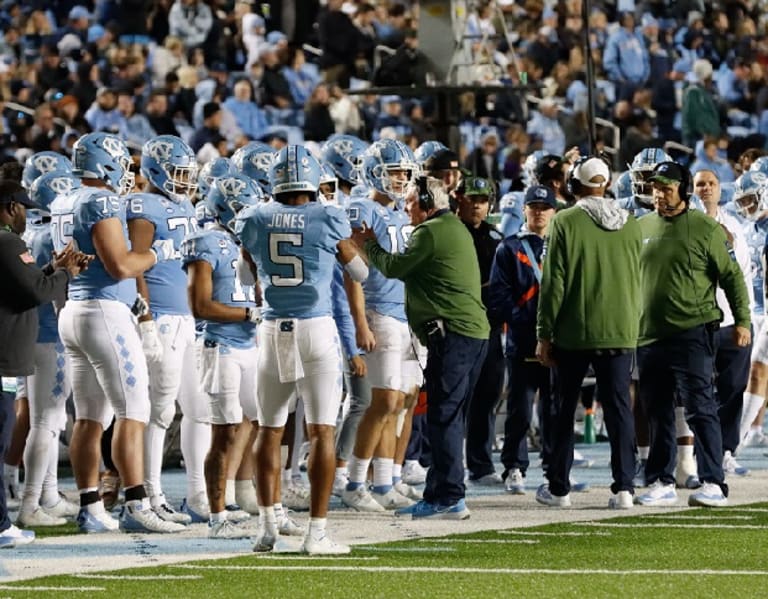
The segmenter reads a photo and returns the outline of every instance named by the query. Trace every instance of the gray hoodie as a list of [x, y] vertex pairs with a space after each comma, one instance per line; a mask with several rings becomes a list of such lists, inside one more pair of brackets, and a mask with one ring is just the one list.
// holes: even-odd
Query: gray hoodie
[[597, 225], [606, 230], [615, 231], [622, 229], [628, 220], [629, 215], [628, 211], [618, 206], [615, 201], [609, 198], [597, 196], [586, 196], [577, 201], [576, 206], [585, 211], [593, 220]]

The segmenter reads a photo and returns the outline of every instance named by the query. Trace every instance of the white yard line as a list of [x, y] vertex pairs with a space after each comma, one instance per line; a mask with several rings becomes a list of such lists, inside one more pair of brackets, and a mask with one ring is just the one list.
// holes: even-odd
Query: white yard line
[[123, 575], [91, 574], [74, 574], [73, 577], [87, 579], [118, 580], [140, 580], [144, 581], [155, 580], [195, 580], [204, 578], [200, 575]]
[[600, 528], [604, 527], [617, 528], [672, 528], [695, 529], [710, 529], [714, 530], [719, 529], [756, 530], [768, 530], [765, 525], [732, 524], [680, 524], [663, 522], [653, 523], [618, 523], [596, 522], [574, 522], [574, 526], [596, 527]]
[[558, 537], [569, 536], [573, 537], [596, 536], [609, 536], [612, 534], [608, 532], [600, 532], [596, 531], [592, 532], [557, 532], [535, 531], [529, 531], [522, 529], [524, 530], [497, 530], [496, 533], [503, 535], [537, 536], [547, 536]]
[[105, 587], [86, 586], [76, 587], [54, 586], [20, 586], [0, 585], [0, 590], [7, 591], [24, 591], [22, 592], [38, 591], [42, 592], [51, 591], [96, 592], [106, 591]]
[[450, 544], [454, 543], [467, 544], [536, 544], [540, 541], [531, 539], [453, 539], [431, 538], [420, 539], [420, 541], [424, 543], [441, 543]]

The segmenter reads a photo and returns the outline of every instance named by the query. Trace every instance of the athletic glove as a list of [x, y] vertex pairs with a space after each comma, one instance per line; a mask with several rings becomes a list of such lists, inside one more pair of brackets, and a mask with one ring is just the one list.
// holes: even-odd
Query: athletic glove
[[134, 303], [131, 308], [131, 312], [137, 317], [146, 316], [150, 312], [148, 303], [144, 297], [140, 294], [138, 294]]
[[247, 306], [246, 310], [246, 314], [245, 321], [253, 323], [259, 325], [262, 321], [261, 312], [260, 308], [256, 307], [251, 308]]
[[155, 321], [151, 320], [138, 323], [142, 341], [142, 348], [146, 357], [147, 361], [152, 363], [161, 361], [163, 357], [163, 347], [160, 340]]
[[155, 263], [172, 259], [175, 257], [176, 253], [173, 240], [169, 239], [163, 240], [156, 240], [152, 245], [150, 249], [155, 255], [156, 259]]

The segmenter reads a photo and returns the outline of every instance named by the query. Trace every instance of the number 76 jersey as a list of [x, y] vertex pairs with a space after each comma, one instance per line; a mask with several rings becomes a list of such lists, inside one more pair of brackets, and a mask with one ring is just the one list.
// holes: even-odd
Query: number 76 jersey
[[351, 229], [345, 212], [340, 208], [315, 202], [294, 206], [273, 201], [248, 208], [238, 215], [236, 231], [241, 241], [258, 266], [258, 275], [267, 305], [262, 312], [264, 319], [297, 318], [305, 319], [332, 315], [331, 286], [338, 242], [351, 236]]

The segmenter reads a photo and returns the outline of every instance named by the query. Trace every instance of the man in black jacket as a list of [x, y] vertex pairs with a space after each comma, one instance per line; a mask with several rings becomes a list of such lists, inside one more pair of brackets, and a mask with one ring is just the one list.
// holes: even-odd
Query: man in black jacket
[[[0, 278], [4, 283], [4, 290], [0, 297], [0, 365], [0, 377], [12, 377], [33, 375], [34, 369], [34, 349], [38, 331], [38, 321], [37, 306], [51, 301], [56, 297], [65, 297], [67, 284], [70, 278], [75, 276], [88, 264], [88, 258], [68, 245], [44, 270], [38, 267], [21, 237], [26, 227], [26, 208], [41, 208], [30, 199], [23, 188], [16, 182], [5, 180], [0, 182]], [[34, 532], [19, 529], [11, 523], [8, 514], [4, 487], [0, 484], [0, 547], [11, 547], [32, 542], [35, 537]], [[0, 480], [3, 474], [3, 458], [9, 443], [15, 419], [14, 406], [14, 394], [3, 390], [0, 397]]]

